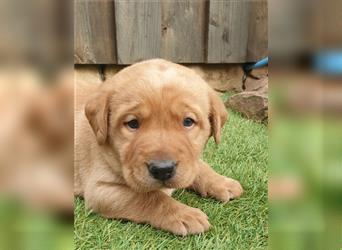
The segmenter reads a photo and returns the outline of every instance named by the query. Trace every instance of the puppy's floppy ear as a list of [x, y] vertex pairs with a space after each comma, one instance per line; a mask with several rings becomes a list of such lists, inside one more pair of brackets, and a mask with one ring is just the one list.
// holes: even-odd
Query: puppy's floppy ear
[[221, 135], [221, 129], [226, 121], [228, 116], [228, 114], [225, 107], [223, 102], [214, 90], [210, 89], [209, 91], [210, 111], [209, 118], [211, 126], [211, 136], [213, 136], [215, 140], [215, 143], [218, 144], [220, 143]]
[[92, 128], [97, 140], [100, 145], [105, 143], [107, 139], [108, 121], [108, 114], [109, 110], [108, 105], [109, 107], [108, 101], [110, 95], [108, 91], [101, 90], [90, 97], [85, 106], [85, 114]]

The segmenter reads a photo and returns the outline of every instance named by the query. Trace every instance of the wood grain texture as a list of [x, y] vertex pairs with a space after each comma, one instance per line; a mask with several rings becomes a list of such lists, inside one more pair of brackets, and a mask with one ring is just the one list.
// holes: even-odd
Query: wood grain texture
[[116, 63], [116, 49], [115, 34], [114, 11], [114, 2], [111, 0], [75, 0], [75, 9], [74, 54], [74, 59], [75, 63], [100, 63], [98, 64]]
[[118, 64], [129, 64], [147, 59], [159, 57], [161, 56], [161, 8], [160, 1], [144, 1], [128, 0], [124, 1], [120, 0], [115, 0], [115, 15], [117, 38]]
[[75, 0], [75, 33], [74, 45], [75, 49], [74, 56], [75, 63], [100, 64], [131, 64], [138, 61], [159, 57], [180, 63], [240, 63], [254, 61], [266, 56], [268, 47], [267, 6], [267, 0], [140, 0]]
[[247, 58], [248, 30], [250, 9], [251, 5], [251, 1], [235, 0], [229, 0], [225, 1], [219, 0], [210, 0], [209, 17], [208, 46], [208, 63], [232, 63], [245, 62]]
[[206, 36], [208, 5], [206, 0], [186, 0], [178, 1], [166, 0], [161, 2], [162, 10], [162, 57], [166, 58], [172, 61], [188, 63], [200, 63], [205, 61], [206, 55]]
[[252, 62], [257, 61], [267, 56], [268, 52], [268, 11], [267, 0], [259, 0], [257, 1], [253, 1], [249, 4], [251, 4], [249, 20], [248, 37], [247, 52], [247, 56], [246, 61], [250, 61]]

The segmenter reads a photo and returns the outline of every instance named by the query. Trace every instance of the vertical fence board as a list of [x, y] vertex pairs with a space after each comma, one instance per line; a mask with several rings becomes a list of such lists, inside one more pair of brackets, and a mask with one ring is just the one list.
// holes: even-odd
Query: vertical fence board
[[75, 26], [74, 53], [75, 63], [109, 64], [113, 63], [124, 64], [129, 64], [146, 59], [160, 57], [179, 63], [239, 63], [257, 60], [267, 55], [268, 42], [267, 38], [267, 0], [153, 0], [143, 1], [133, 0], [75, 0]]
[[247, 57], [246, 61], [256, 61], [263, 57], [267, 56], [268, 50], [268, 15], [267, 0], [261, 0], [257, 1], [251, 1], [251, 9], [249, 21], [249, 27], [247, 51]]
[[161, 49], [162, 57], [166, 58], [172, 61], [181, 62], [186, 62], [199, 63], [205, 61], [206, 41], [206, 29], [207, 5], [205, 0], [187, 0], [177, 1], [167, 0], [161, 2], [162, 8], [162, 47]]
[[160, 1], [143, 1], [129, 0], [125, 1], [119, 0], [115, 0], [115, 15], [117, 38], [117, 49], [118, 53], [117, 56], [119, 64], [129, 64], [146, 59], [160, 57], [161, 39], [161, 10]]
[[114, 19], [114, 4], [112, 0], [75, 0], [75, 22], [74, 55], [76, 63], [98, 63], [103, 64], [116, 62], [115, 26], [113, 21]]
[[244, 62], [247, 57], [248, 29], [249, 22], [250, 2], [252, 1], [236, 0], [229, 0], [225, 1], [219, 0], [210, 0], [209, 16], [208, 47], [208, 62], [213, 63]]

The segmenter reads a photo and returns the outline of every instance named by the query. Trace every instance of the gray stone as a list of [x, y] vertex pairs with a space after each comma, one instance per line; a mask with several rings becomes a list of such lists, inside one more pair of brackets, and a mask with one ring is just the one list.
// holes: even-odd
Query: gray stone
[[245, 116], [250, 119], [267, 123], [268, 117], [268, 78], [266, 77], [257, 81], [253, 86], [251, 84], [249, 87], [249, 91], [245, 91], [234, 95], [230, 97], [226, 103], [226, 107], [241, 113]]

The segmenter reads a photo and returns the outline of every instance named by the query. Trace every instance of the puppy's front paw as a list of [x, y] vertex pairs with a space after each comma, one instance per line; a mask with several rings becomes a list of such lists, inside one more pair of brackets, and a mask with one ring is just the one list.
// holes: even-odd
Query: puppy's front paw
[[207, 215], [199, 209], [190, 207], [185, 205], [181, 205], [175, 212], [167, 215], [163, 218], [161, 218], [162, 221], [161, 228], [167, 231], [169, 231], [175, 234], [185, 236], [191, 234], [197, 234], [202, 233], [208, 230], [210, 226]]
[[226, 202], [232, 199], [237, 198], [241, 196], [243, 192], [243, 188], [239, 182], [233, 179], [223, 176], [218, 176], [221, 178], [218, 178], [214, 181], [206, 184], [206, 195], [212, 196], [213, 197], [221, 201]]

